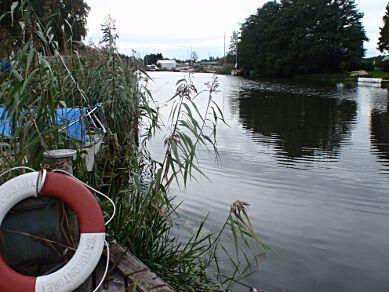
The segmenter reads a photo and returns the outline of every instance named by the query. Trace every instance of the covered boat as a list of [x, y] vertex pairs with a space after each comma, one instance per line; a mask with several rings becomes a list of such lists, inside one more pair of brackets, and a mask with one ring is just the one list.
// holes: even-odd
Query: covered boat
[[[72, 141], [77, 149], [81, 149], [84, 153], [82, 155], [85, 160], [88, 171], [92, 171], [95, 159], [95, 155], [99, 152], [107, 130], [106, 124], [104, 118], [103, 108], [101, 104], [97, 104], [86, 108], [79, 108], [81, 107], [69, 108], [70, 107], [56, 109], [56, 114], [53, 126], [57, 127], [59, 132], [65, 133], [67, 138]], [[4, 112], [4, 108], [0, 106], [0, 115], [1, 119], [0, 124], [0, 133], [1, 139], [0, 146], [3, 150], [9, 147], [8, 142], [12, 135], [12, 129], [11, 122]]]

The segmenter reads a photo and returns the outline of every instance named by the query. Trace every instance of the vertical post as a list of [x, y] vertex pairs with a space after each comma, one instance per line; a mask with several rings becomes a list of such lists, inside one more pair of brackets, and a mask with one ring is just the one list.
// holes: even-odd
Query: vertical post
[[[73, 175], [73, 159], [76, 157], [77, 151], [72, 149], [58, 149], [56, 150], [48, 150], [43, 153], [43, 158], [44, 163], [49, 164], [52, 169], [60, 169], [65, 171], [72, 175]], [[59, 204], [60, 208], [58, 212], [63, 214], [66, 218], [67, 225], [66, 223], [62, 229], [64, 233], [68, 233], [71, 235], [70, 238], [74, 239], [78, 238], [79, 234], [78, 227], [78, 222], [76, 216], [72, 212], [70, 208], [66, 206], [62, 203]], [[58, 225], [62, 223], [58, 221]], [[70, 241], [74, 244], [73, 240]]]
[[[48, 164], [54, 169], [61, 169], [73, 175], [73, 160], [76, 156], [77, 153], [76, 150], [70, 149], [59, 149], [57, 150], [51, 150], [43, 152], [44, 163]], [[61, 229], [70, 236], [70, 238], [74, 239], [78, 238], [79, 234], [78, 224], [77, 217], [71, 212], [70, 208], [66, 207], [65, 205], [61, 204], [61, 208], [64, 215], [67, 219], [68, 224], [64, 224]], [[92, 290], [94, 274], [87, 279], [77, 291], [88, 291]], [[58, 224], [62, 224], [59, 221]]]
[[73, 174], [73, 160], [76, 156], [76, 150], [70, 149], [60, 149], [56, 150], [52, 150], [46, 151], [43, 154], [44, 159], [44, 163], [46, 163], [50, 165], [53, 169], [61, 169], [71, 174]]
[[226, 54], [226, 36], [224, 32], [224, 65], [228, 64], [227, 63]]

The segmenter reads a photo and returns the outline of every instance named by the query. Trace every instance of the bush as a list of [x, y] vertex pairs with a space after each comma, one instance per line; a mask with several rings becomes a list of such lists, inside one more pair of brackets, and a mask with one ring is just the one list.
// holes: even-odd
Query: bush
[[389, 72], [389, 60], [385, 60], [387, 61], [382, 61], [381, 64], [381, 70], [385, 72]]
[[223, 65], [217, 69], [217, 74], [228, 75], [230, 75], [232, 70], [233, 70], [234, 66], [233, 64], [225, 64]]
[[[9, 153], [0, 153], [0, 170], [4, 171], [16, 165], [26, 165], [39, 169], [43, 151], [47, 149], [72, 148], [78, 150], [78, 158], [83, 152], [82, 145], [59, 133], [59, 125], [52, 121], [58, 107], [86, 107], [91, 104], [101, 103], [105, 109], [104, 119], [109, 129], [102, 148], [96, 158], [95, 167], [91, 173], [87, 172], [83, 161], [79, 158], [74, 164], [74, 174], [82, 181], [105, 193], [115, 201], [117, 209], [116, 215], [107, 227], [110, 239], [121, 243], [174, 288], [180, 291], [205, 291], [226, 290], [256, 269], [259, 257], [256, 253], [266, 249], [260, 242], [253, 230], [247, 214], [247, 204], [237, 201], [226, 215], [226, 220], [219, 230], [213, 233], [204, 233], [205, 218], [195, 231], [190, 233], [188, 241], [174, 236], [173, 229], [178, 226], [174, 219], [178, 216], [177, 209], [167, 190], [173, 182], [182, 182], [184, 187], [195, 174], [202, 175], [196, 155], [199, 147], [211, 150], [217, 155], [216, 140], [216, 123], [224, 121], [222, 112], [211, 96], [219, 89], [216, 77], [209, 82], [204, 90], [197, 90], [191, 82], [191, 78], [178, 80], [176, 94], [168, 101], [171, 111], [169, 122], [165, 126], [169, 133], [166, 139], [160, 143], [164, 145], [164, 155], [161, 161], [151, 159], [147, 146], [154, 133], [163, 126], [149, 91], [140, 81], [143, 76], [136, 68], [129, 68], [119, 53], [116, 45], [117, 35], [114, 22], [110, 17], [102, 27], [103, 38], [98, 47], [88, 47], [81, 51], [69, 50], [70, 54], [62, 55], [50, 29], [43, 27], [27, 0], [23, 18], [27, 37], [21, 49], [15, 50], [9, 55], [13, 70], [0, 76], [0, 101], [3, 105], [5, 114], [12, 122], [12, 136], [9, 142]], [[207, 107], [203, 112], [198, 110], [196, 97], [202, 93], [208, 94]], [[101, 201], [104, 214], [112, 214], [112, 206]], [[235, 251], [230, 254], [224, 245], [234, 243]], [[140, 122], [142, 127], [142, 137], [138, 132]], [[223, 256], [223, 265], [219, 265]]]

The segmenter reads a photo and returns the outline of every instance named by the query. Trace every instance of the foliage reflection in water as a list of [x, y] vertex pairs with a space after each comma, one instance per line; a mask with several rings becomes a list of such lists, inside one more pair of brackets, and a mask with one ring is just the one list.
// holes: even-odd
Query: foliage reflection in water
[[[389, 167], [389, 150], [387, 109], [388, 93], [386, 89], [340, 85], [328, 85], [301, 83], [297, 84], [284, 81], [252, 81], [232, 76], [220, 76], [220, 93], [214, 98], [222, 108], [229, 127], [219, 124], [217, 140], [221, 163], [217, 163], [204, 151], [198, 154], [199, 162], [210, 180], [198, 177], [198, 182], [190, 182], [186, 191], [174, 185], [172, 190], [177, 196], [177, 202], [184, 201], [180, 208], [183, 221], [190, 230], [204, 214], [209, 214], [207, 228], [214, 232], [223, 220], [230, 203], [238, 199], [250, 203], [252, 212], [251, 221], [255, 229], [274, 252], [265, 259], [258, 273], [249, 278], [249, 284], [270, 291], [279, 291], [284, 288], [288, 291], [385, 291], [389, 285], [387, 270], [389, 263], [388, 235], [389, 203], [388, 191]], [[151, 89], [157, 102], [164, 103], [163, 98], [174, 90], [174, 82], [182, 75], [178, 73], [152, 73], [154, 81]], [[211, 77], [205, 74], [196, 74], [192, 77], [196, 84], [202, 84]], [[152, 144], [152, 155], [159, 156], [160, 145]]]

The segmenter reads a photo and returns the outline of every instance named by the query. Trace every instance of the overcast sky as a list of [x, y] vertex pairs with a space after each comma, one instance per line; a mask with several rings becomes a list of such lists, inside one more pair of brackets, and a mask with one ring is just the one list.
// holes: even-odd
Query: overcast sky
[[[196, 51], [201, 58], [208, 58], [208, 56], [223, 56], [224, 32], [226, 36], [226, 42], [228, 46], [231, 31], [239, 29], [239, 25], [260, 6], [267, 1], [261, 0], [137, 0], [133, 1], [119, 0], [86, 0], [91, 8], [88, 20], [88, 34], [86, 40], [96, 42], [101, 38], [100, 25], [109, 13], [116, 21], [120, 39], [118, 44], [121, 52], [129, 54], [134, 50], [142, 57], [147, 53], [163, 53], [164, 57], [186, 59], [192, 50]], [[364, 44], [367, 51], [366, 56], [373, 56], [379, 53], [375, 48], [378, 38], [379, 29], [382, 25], [382, 18], [388, 0], [356, 0], [359, 10], [364, 13], [363, 23], [370, 41]]]

